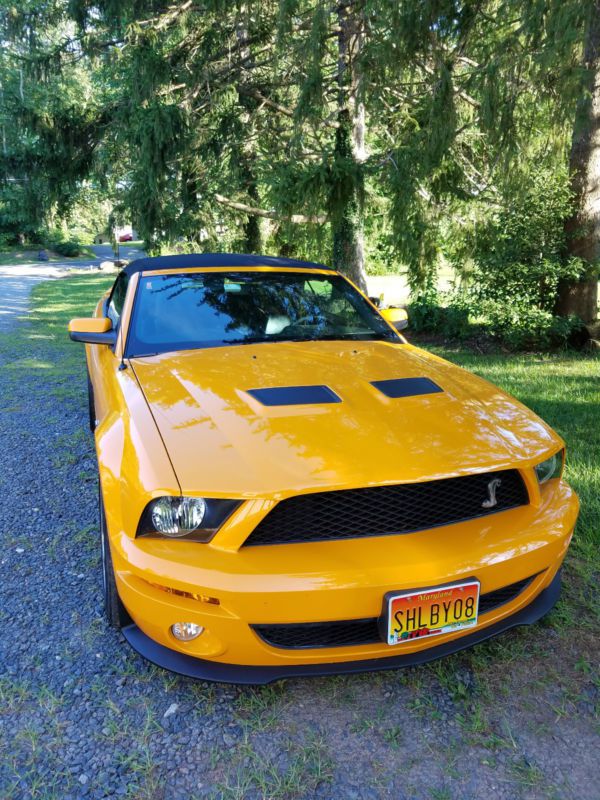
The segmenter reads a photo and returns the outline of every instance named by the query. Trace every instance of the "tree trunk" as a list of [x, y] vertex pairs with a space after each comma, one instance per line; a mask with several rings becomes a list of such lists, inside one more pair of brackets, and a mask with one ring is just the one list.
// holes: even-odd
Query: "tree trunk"
[[365, 159], [364, 137], [365, 133], [365, 111], [361, 96], [361, 76], [357, 61], [364, 38], [363, 20], [361, 14], [352, 7], [352, 3], [341, 1], [338, 7], [339, 30], [338, 35], [338, 118], [334, 154], [335, 168], [331, 207], [333, 242], [333, 266], [348, 275], [362, 290], [366, 292], [366, 275], [364, 262], [363, 204], [364, 182], [362, 165]]
[[[239, 166], [241, 181], [241, 187], [255, 205], [259, 205], [259, 196], [258, 185], [254, 169], [256, 158], [256, 154], [251, 146], [242, 145], [239, 162]], [[256, 254], [261, 254], [263, 240], [261, 218], [257, 215], [249, 212], [243, 227], [244, 234], [242, 247], [245, 253]]]
[[[249, 46], [241, 46], [240, 51], [240, 64], [247, 64], [242, 70], [239, 81], [238, 94], [238, 101], [243, 110], [242, 119], [246, 124], [246, 135], [239, 152], [239, 169], [242, 190], [246, 193], [253, 205], [259, 206], [259, 193], [256, 166], [257, 157], [254, 139], [254, 133], [253, 114], [256, 109], [256, 100], [244, 90], [246, 69], [251, 72], [253, 65]], [[263, 240], [261, 218], [256, 215], [249, 213], [243, 228], [244, 232], [243, 248], [246, 253], [260, 254], [262, 248]], [[248, 12], [246, 4], [239, 8], [240, 20], [236, 28], [236, 35], [239, 42], [247, 42], [249, 37], [245, 19]]]
[[590, 9], [584, 55], [584, 66], [587, 72], [587, 84], [578, 104], [573, 134], [570, 158], [570, 168], [572, 176], [572, 186], [576, 201], [576, 210], [565, 226], [568, 238], [569, 253], [582, 259], [589, 265], [584, 276], [579, 282], [567, 281], [561, 282], [555, 311], [561, 315], [575, 314], [588, 323], [593, 322], [597, 315], [598, 287], [598, 263], [600, 259], [600, 0], [595, 0]]

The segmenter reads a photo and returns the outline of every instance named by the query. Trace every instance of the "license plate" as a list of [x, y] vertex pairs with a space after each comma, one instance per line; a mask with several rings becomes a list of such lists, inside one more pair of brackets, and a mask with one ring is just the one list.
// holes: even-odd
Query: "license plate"
[[387, 606], [387, 641], [390, 646], [417, 639], [453, 632], [475, 626], [477, 621], [479, 594], [479, 582], [475, 580], [403, 593], [390, 593], [386, 594]]

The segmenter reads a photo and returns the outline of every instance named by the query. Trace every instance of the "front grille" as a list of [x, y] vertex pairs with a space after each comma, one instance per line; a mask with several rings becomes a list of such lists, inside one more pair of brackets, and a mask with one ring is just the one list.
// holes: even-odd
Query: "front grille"
[[280, 648], [300, 649], [305, 648], [334, 647], [367, 644], [381, 641], [378, 630], [378, 618], [369, 618], [365, 619], [312, 623], [276, 625], [252, 625], [253, 630], [269, 645]]
[[484, 614], [515, 599], [520, 593], [524, 591], [537, 575], [534, 575], [523, 580], [498, 589], [492, 592], [481, 595], [479, 601], [479, 614]]
[[[439, 480], [423, 483], [371, 487], [315, 493], [296, 496], [280, 501], [257, 526], [247, 539], [245, 545], [266, 545], [310, 542], [409, 533], [468, 520], [525, 505], [529, 502], [528, 493], [518, 469], [493, 472]], [[494, 478], [502, 481], [495, 490], [496, 504], [489, 509], [482, 505], [491, 498], [489, 485]]]
[[[379, 619], [375, 618], [312, 623], [286, 624], [260, 624], [251, 626], [262, 640], [273, 647], [291, 649], [318, 648], [362, 645], [381, 642], [379, 631]], [[480, 595], [479, 606], [479, 616], [515, 599], [531, 583], [535, 575], [489, 593]]]

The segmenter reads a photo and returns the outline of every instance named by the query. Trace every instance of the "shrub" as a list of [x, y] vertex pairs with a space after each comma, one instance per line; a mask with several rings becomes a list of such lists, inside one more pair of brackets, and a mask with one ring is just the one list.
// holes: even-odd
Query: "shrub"
[[481, 301], [471, 295], [463, 296], [449, 295], [441, 297], [435, 293], [429, 293], [417, 297], [408, 307], [410, 329], [416, 333], [425, 332], [459, 340], [483, 333], [492, 337], [511, 350], [543, 350], [567, 346], [576, 332], [583, 328], [583, 324], [575, 315], [567, 318], [554, 316], [548, 311], [531, 306], [524, 302], [503, 303], [490, 300]]
[[11, 233], [0, 232], [0, 251], [5, 250], [15, 244], [17, 240], [15, 235]]
[[584, 326], [576, 316], [564, 317], [554, 316], [548, 311], [523, 304], [496, 303], [491, 301], [480, 305], [480, 311], [485, 321], [485, 327], [490, 334], [499, 340], [512, 350], [545, 350], [550, 348], [567, 346], [573, 334]]
[[470, 314], [470, 308], [465, 301], [457, 297], [450, 296], [445, 306], [435, 291], [417, 296], [409, 305], [408, 310], [410, 328], [416, 332], [428, 332], [435, 333], [452, 338], [462, 339], [472, 333], [472, 327], [469, 320]]
[[53, 249], [58, 253], [66, 257], [77, 257], [81, 252], [82, 248], [79, 242], [72, 240], [63, 240], [65, 241], [60, 241], [53, 244]]
[[[568, 255], [564, 221], [572, 214], [572, 194], [567, 170], [540, 169], [533, 174], [523, 175], [516, 174], [504, 188], [502, 205], [493, 212], [453, 230], [446, 243], [446, 255], [460, 275], [465, 278], [469, 291], [477, 302], [491, 301], [553, 312], [560, 279], [575, 280], [584, 272], [584, 263], [579, 259]], [[531, 320], [536, 316], [533, 311], [527, 318]]]
[[76, 257], [81, 253], [82, 249], [81, 243], [75, 239], [66, 238], [62, 232], [57, 230], [47, 231], [44, 237], [44, 244], [50, 249], [65, 257]]

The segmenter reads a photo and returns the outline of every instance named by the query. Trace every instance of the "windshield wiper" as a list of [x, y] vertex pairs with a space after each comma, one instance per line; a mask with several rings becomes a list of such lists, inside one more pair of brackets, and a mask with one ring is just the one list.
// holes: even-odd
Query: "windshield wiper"
[[279, 337], [274, 335], [272, 336], [258, 337], [247, 337], [235, 339], [222, 340], [222, 345], [237, 344], [271, 343], [293, 342], [313, 341], [321, 337], [303, 336], [283, 336]]
[[374, 340], [390, 340], [395, 341], [397, 337], [391, 332], [374, 332], [338, 333], [328, 333], [309, 335], [302, 335], [255, 337], [242, 337], [234, 339], [222, 340], [223, 345], [236, 344], [268, 343], [285, 342], [326, 341], [346, 340], [363, 341]]
[[255, 336], [250, 337], [243, 337], [232, 339], [225, 340], [221, 340], [221, 344], [225, 345], [234, 344], [246, 344], [261, 343], [270, 341], [270, 339], [263, 337]]
[[380, 340], [395, 340], [396, 336], [391, 332], [389, 334], [386, 332], [368, 332], [360, 333], [355, 333], [325, 334], [308, 337], [307, 340], [314, 341], [322, 340], [326, 341], [345, 340], [359, 341]]
[[141, 353], [127, 354], [126, 358], [148, 358], [170, 352], [176, 352], [182, 349], [203, 349], [221, 346], [266, 343], [301, 342], [324, 341], [341, 341], [346, 340], [353, 341], [384, 340], [395, 341], [399, 339], [391, 332], [373, 332], [360, 333], [342, 333], [338, 334], [328, 333], [311, 335], [270, 336], [250, 336], [212, 342], [198, 342], [192, 348], [189, 342], [182, 346], [173, 346], [150, 353]]

